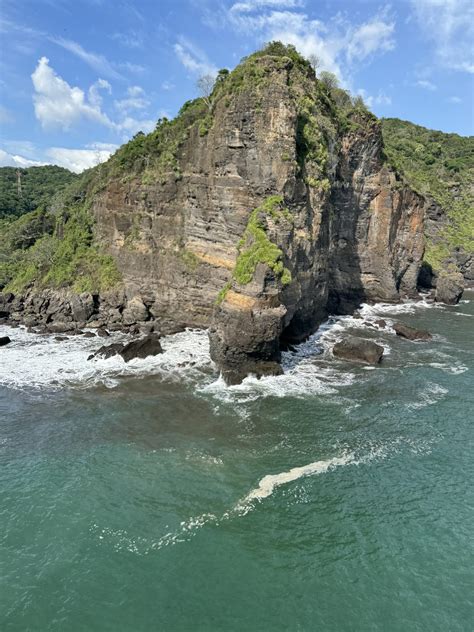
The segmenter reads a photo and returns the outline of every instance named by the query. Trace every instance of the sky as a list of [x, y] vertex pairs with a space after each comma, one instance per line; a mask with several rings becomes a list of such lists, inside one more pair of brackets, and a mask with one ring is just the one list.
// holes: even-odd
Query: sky
[[57, 164], [78, 172], [101, 162], [138, 131], [151, 132], [160, 116], [174, 117], [185, 100], [197, 97], [196, 80], [204, 74], [214, 74], [219, 68], [233, 68], [244, 57], [273, 39], [293, 44], [305, 57], [315, 53], [321, 61], [320, 69], [336, 73], [342, 86], [361, 97], [377, 116], [401, 118], [434, 129], [466, 135], [474, 134], [474, 0], [392, 0], [391, 4], [369, 0], [0, 0], [0, 165], [27, 166], [38, 164]]

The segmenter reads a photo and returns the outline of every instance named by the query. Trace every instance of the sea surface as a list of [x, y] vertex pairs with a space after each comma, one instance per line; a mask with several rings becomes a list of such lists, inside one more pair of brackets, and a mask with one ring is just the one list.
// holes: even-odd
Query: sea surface
[[[389, 327], [379, 331], [352, 317], [330, 319], [311, 339], [284, 356], [285, 376], [248, 380], [239, 386], [226, 388], [210, 360], [206, 332], [190, 330], [164, 339], [164, 355], [125, 364], [120, 358], [87, 362], [86, 357], [105, 341], [75, 336], [64, 342], [0, 325], [0, 335], [10, 335], [14, 342], [0, 350], [0, 631], [122, 632], [127, 631], [300, 631], [467, 632], [474, 629], [474, 294], [468, 292], [458, 307], [439, 306], [425, 301], [362, 307], [366, 320], [400, 321], [432, 331], [432, 342], [410, 342], [396, 337]], [[381, 367], [358, 367], [331, 357], [332, 343], [351, 332], [377, 341], [386, 348]]]

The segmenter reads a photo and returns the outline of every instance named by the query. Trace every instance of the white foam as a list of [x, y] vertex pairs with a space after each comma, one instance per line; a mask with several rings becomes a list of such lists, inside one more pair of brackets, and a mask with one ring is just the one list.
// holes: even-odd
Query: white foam
[[86, 388], [96, 384], [102, 384], [109, 387], [116, 386], [122, 377], [133, 376], [157, 375], [169, 380], [193, 379], [213, 370], [213, 364], [210, 359], [207, 331], [190, 329], [170, 336], [163, 337], [161, 341], [164, 353], [143, 359], [134, 359], [126, 364], [120, 356], [114, 356], [110, 358], [87, 361], [87, 357], [104, 344], [129, 341], [131, 337], [115, 332], [108, 338], [85, 338], [79, 335], [69, 337], [67, 341], [56, 341], [52, 335], [43, 336], [28, 333], [24, 328], [14, 328], [0, 326], [0, 335], [9, 335], [13, 342], [2, 348], [2, 362], [0, 366], [0, 384], [14, 388], [60, 388], [66, 386]]
[[424, 389], [417, 397], [417, 401], [406, 404], [406, 408], [417, 410], [436, 403], [442, 399], [450, 391], [440, 385], [432, 382], [427, 382], [422, 389]]
[[346, 465], [354, 461], [354, 454], [342, 455], [344, 456], [321, 461], [316, 461], [307, 465], [293, 468], [287, 471], [272, 475], [265, 475], [259, 482], [258, 487], [252, 490], [243, 500], [241, 504], [245, 506], [250, 502], [257, 499], [260, 500], [270, 496], [277, 487], [294, 481], [300, 478], [323, 473], [338, 466]]

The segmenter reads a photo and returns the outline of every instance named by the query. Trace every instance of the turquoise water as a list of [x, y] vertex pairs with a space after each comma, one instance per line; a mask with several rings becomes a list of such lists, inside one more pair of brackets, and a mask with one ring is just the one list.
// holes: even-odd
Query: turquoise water
[[[473, 440], [474, 298], [472, 294], [456, 308], [417, 305], [366, 307], [364, 314], [428, 328], [435, 336], [430, 343], [413, 343], [396, 338], [389, 330], [376, 331], [349, 317], [333, 321], [295, 353], [285, 355], [286, 375], [229, 389], [220, 382], [209, 359], [205, 333], [187, 332], [167, 339], [163, 356], [126, 365], [115, 359], [89, 364], [84, 358], [103, 341], [73, 339], [62, 343], [2, 327], [15, 341], [0, 351], [0, 491], [1, 545], [0, 630], [96, 631], [192, 630], [472, 631], [474, 616], [474, 477]], [[370, 371], [332, 359], [329, 348], [341, 335], [350, 330], [384, 343], [387, 352], [382, 366]]]

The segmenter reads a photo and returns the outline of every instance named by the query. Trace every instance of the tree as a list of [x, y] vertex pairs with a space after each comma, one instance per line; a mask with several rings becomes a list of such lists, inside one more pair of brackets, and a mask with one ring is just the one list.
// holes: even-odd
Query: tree
[[339, 82], [335, 74], [332, 73], [327, 71], [323, 71], [322, 73], [321, 71], [319, 78], [322, 83], [330, 90], [332, 90], [339, 87]]
[[214, 86], [215, 80], [213, 76], [209, 74], [207, 74], [200, 77], [197, 82], [197, 87], [200, 93], [203, 100], [206, 104], [209, 110], [213, 109], [212, 108], [212, 100], [211, 98]]
[[316, 73], [317, 69], [321, 66], [321, 61], [319, 57], [315, 54], [311, 54], [310, 56], [309, 54], [308, 60], [316, 75]]

